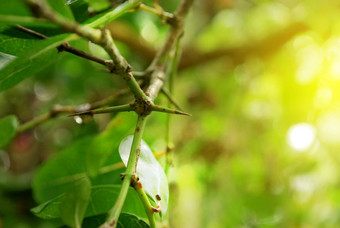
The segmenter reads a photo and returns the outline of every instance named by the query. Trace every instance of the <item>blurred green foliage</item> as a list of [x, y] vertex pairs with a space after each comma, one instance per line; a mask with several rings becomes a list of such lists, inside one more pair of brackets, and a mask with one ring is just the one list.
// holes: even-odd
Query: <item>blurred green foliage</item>
[[[173, 117], [171, 124], [171, 130], [174, 140], [174, 164], [169, 173], [170, 191], [170, 227], [201, 228], [240, 227], [328, 227], [339, 227], [340, 219], [339, 163], [340, 135], [340, 24], [336, 23], [340, 10], [338, 1], [296, 0], [197, 0], [187, 21], [182, 59], [174, 90], [176, 99], [184, 109], [193, 114], [191, 118]], [[56, 221], [45, 221], [37, 218], [28, 210], [36, 205], [32, 198], [30, 180], [41, 163], [57, 155], [74, 141], [103, 131], [111, 119], [111, 115], [101, 115], [78, 124], [70, 117], [54, 119], [18, 136], [4, 150], [0, 150], [0, 227], [57, 227], [60, 223]], [[100, 66], [66, 53], [59, 53], [55, 63], [0, 95], [0, 117], [14, 113], [22, 123], [50, 110], [55, 104], [72, 105], [96, 101], [126, 86], [122, 81], [100, 70]], [[167, 29], [156, 16], [142, 11], [125, 15], [111, 26], [128, 35], [137, 34], [134, 38], [152, 51], [159, 48], [165, 38]], [[166, 148], [165, 134], [166, 128], [166, 115], [156, 113], [149, 118], [144, 140], [157, 152], [163, 152]], [[128, 40], [121, 37], [117, 42], [121, 52], [136, 70], [144, 70], [150, 61], [143, 51], [136, 51]], [[174, 10], [179, 1], [163, 1], [158, 2], [168, 11]], [[87, 41], [74, 41], [72, 45], [91, 52]], [[161, 94], [156, 102], [163, 105], [168, 101]], [[124, 97], [119, 102], [129, 101], [132, 97]], [[151, 5], [152, 1], [145, 1]]]

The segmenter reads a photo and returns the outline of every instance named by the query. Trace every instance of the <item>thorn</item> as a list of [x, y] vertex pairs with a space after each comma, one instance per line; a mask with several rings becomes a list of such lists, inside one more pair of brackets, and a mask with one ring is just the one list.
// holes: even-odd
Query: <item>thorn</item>
[[123, 105], [110, 107], [100, 108], [92, 110], [81, 112], [74, 113], [68, 116], [86, 115], [102, 114], [105, 113], [112, 113], [128, 111], [133, 111], [132, 106], [131, 108], [130, 104], [127, 104]]
[[161, 112], [173, 114], [177, 114], [181, 115], [192, 116], [191, 114], [181, 111], [173, 109], [167, 108], [157, 105], [152, 105], [151, 107], [151, 111]]
[[173, 98], [169, 91], [168, 91], [164, 88], [162, 88], [161, 91], [167, 98], [178, 110], [183, 111], [183, 110]]

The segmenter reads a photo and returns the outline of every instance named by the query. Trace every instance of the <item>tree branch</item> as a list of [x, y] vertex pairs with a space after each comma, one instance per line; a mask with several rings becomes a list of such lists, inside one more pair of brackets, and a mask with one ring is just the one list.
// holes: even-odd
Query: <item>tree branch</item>
[[129, 90], [125, 89], [117, 92], [106, 98], [102, 100], [97, 101], [91, 104], [84, 104], [76, 106], [56, 106], [49, 111], [49, 112], [36, 117], [28, 122], [24, 123], [17, 128], [17, 132], [20, 133], [26, 131], [39, 125], [49, 120], [57, 117], [61, 114], [71, 114], [77, 112], [81, 112], [88, 111], [92, 109], [96, 109], [96, 108], [105, 106], [112, 103], [121, 96], [126, 94]]
[[[78, 56], [95, 62], [105, 66], [112, 65], [112, 60], [108, 60], [102, 59], [98, 57], [92, 55], [83, 51], [72, 46], [67, 42], [65, 42], [57, 47], [58, 51], [60, 52], [65, 51], [73, 54]], [[20, 30], [24, 32], [32, 35], [40, 39], [48, 39], [48, 37], [43, 34], [37, 32], [33, 30], [27, 28], [20, 25], [16, 25], [15, 27]]]
[[138, 160], [140, 152], [140, 144], [144, 130], [146, 122], [146, 116], [139, 116], [137, 122], [136, 129], [135, 131], [129, 158], [121, 189], [116, 202], [113, 208], [109, 212], [106, 222], [100, 227], [107, 228], [112, 228], [116, 227], [118, 220], [120, 214], [126, 198], [127, 193], [133, 177], [137, 178], [135, 174]]
[[265, 57], [273, 53], [279, 49], [287, 42], [291, 39], [298, 34], [309, 30], [308, 26], [302, 23], [295, 23], [282, 30], [267, 37], [262, 40], [255, 42], [247, 42], [247, 45], [242, 46], [233, 48], [223, 48], [204, 53], [198, 51], [193, 48], [186, 49], [183, 53], [183, 57], [179, 65], [179, 69], [182, 70], [195, 66], [204, 64], [216, 60], [220, 58], [227, 57], [231, 59], [235, 64], [239, 64], [245, 61], [247, 57], [252, 55], [261, 57]]

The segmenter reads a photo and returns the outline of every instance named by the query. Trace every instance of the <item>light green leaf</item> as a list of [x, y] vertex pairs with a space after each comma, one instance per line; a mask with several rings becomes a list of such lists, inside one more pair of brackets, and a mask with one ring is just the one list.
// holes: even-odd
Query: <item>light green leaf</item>
[[61, 202], [59, 210], [61, 219], [68, 225], [72, 227], [81, 228], [82, 221], [85, 215], [86, 210], [89, 202], [91, 189], [91, 185], [88, 178], [83, 178], [74, 184], [71, 189], [66, 192]]
[[[161, 166], [155, 158], [148, 145], [142, 140], [140, 148], [140, 155], [138, 160], [137, 169], [136, 171], [138, 175], [144, 189], [152, 198], [157, 203], [156, 196], [158, 194], [161, 198], [160, 204], [161, 204], [162, 213], [166, 214], [168, 206], [169, 192], [167, 178]], [[127, 165], [129, 157], [133, 139], [132, 134], [123, 140], [119, 146], [119, 150], [120, 156], [125, 165]]]
[[9, 115], [11, 116], [7, 116], [1, 119], [0, 120], [0, 148], [4, 146], [16, 135], [16, 131], [18, 124], [17, 118], [13, 115]]
[[[115, 202], [118, 196], [121, 186], [119, 185], [99, 185], [97, 186], [92, 186], [89, 201], [85, 215], [85, 217], [89, 217], [97, 215], [105, 214], [111, 209]], [[60, 210], [61, 204], [65, 199], [65, 194], [61, 194], [55, 198], [40, 205], [30, 210], [36, 215], [41, 218], [47, 219], [51, 219], [60, 218]], [[144, 207], [140, 201], [138, 196], [134, 189], [130, 188], [124, 205], [122, 211], [135, 214], [142, 218], [146, 218]]]

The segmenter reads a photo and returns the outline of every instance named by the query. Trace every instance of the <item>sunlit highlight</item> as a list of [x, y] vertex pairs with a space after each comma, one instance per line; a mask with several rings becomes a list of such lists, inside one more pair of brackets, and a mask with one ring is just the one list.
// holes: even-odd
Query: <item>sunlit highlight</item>
[[290, 127], [287, 133], [287, 142], [290, 147], [297, 151], [304, 151], [310, 148], [315, 139], [315, 129], [312, 125], [305, 123], [299, 123]]

